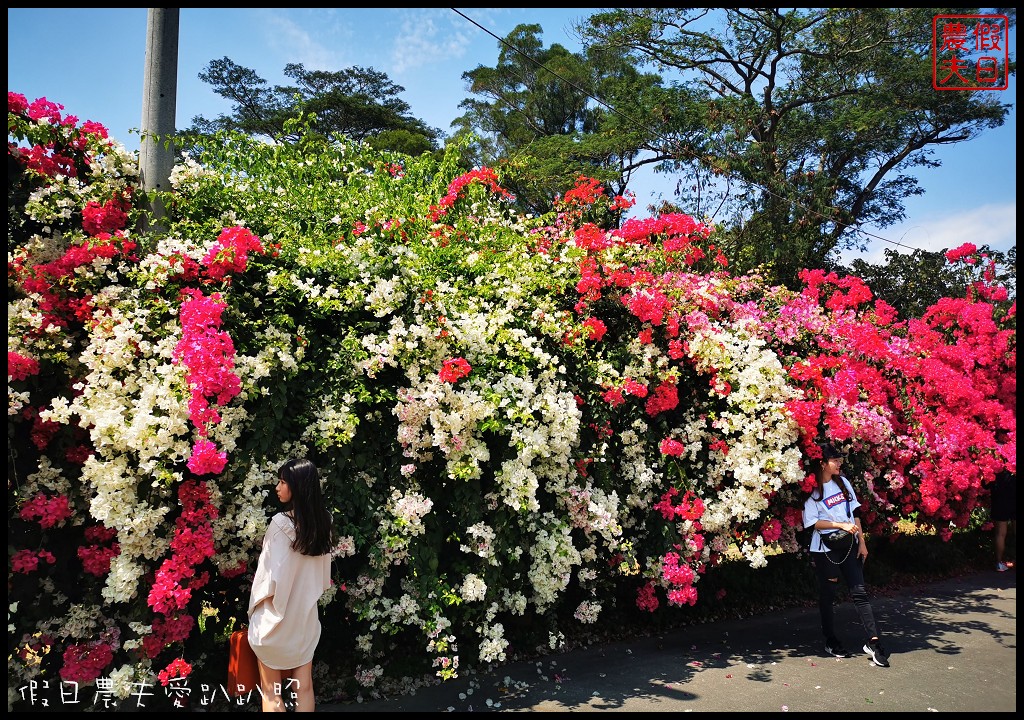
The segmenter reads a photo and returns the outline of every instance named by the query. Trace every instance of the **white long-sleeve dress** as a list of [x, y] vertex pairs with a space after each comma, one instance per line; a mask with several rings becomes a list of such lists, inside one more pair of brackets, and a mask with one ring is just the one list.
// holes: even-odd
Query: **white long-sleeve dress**
[[295, 534], [293, 521], [286, 513], [277, 513], [272, 518], [265, 536], [250, 596], [248, 637], [255, 654], [270, 669], [287, 670], [299, 667], [312, 660], [321, 632], [317, 602], [330, 585], [331, 555], [313, 556], [302, 555], [291, 547]]

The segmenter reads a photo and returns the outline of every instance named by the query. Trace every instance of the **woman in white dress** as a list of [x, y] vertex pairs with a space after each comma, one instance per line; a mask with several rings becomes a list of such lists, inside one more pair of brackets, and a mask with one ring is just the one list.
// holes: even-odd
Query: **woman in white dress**
[[248, 638], [259, 662], [263, 712], [285, 712], [284, 694], [295, 697], [296, 712], [315, 711], [315, 697], [312, 678], [312, 659], [321, 634], [317, 602], [331, 584], [332, 517], [326, 509], [317, 468], [308, 459], [293, 459], [281, 466], [276, 492], [284, 511], [273, 515], [265, 535], [250, 596]]

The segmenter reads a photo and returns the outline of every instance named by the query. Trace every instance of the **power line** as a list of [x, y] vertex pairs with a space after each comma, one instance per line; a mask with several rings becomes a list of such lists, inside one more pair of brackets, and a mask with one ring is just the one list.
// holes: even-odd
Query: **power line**
[[[644, 131], [657, 137], [668, 144], [672, 144], [672, 140], [666, 137], [656, 128], [651, 127], [614, 107], [588, 90], [580, 87], [573, 82], [547, 67], [463, 13], [455, 8], [449, 8], [454, 12], [516, 53], [564, 82], [590, 99], [623, 118], [633, 127]], [[817, 211], [805, 206], [798, 201], [779, 195], [768, 188], [738, 177], [739, 181], [757, 187], [766, 194], [789, 204], [819, 218], [825, 222], [834, 222], [833, 218], [826, 217]], [[865, 236], [877, 239], [889, 244], [914, 251], [927, 252], [921, 248], [908, 245], [867, 231], [859, 223], [850, 226], [856, 231]], [[682, 153], [712, 169], [710, 161], [705, 157], [689, 151], [685, 148], [680, 148]], [[523, 78], [519, 78], [524, 84], [528, 84]], [[838, 212], [839, 208], [829, 206]]]

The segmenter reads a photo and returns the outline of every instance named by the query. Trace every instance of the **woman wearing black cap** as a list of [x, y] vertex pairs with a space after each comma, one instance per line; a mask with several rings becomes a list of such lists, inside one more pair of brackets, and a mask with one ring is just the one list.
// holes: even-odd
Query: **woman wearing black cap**
[[[837, 657], [850, 657], [835, 633], [833, 605], [840, 574], [844, 578], [867, 635], [867, 641], [863, 648], [873, 664], [882, 667], [889, 667], [888, 653], [883, 649], [865, 585], [862, 564], [868, 553], [859, 517], [855, 516], [860, 504], [848, 479], [841, 475], [842, 456], [831, 444], [821, 445], [822, 459], [811, 459], [810, 465], [816, 477], [816, 486], [804, 504], [803, 515], [803, 526], [814, 530], [810, 547], [819, 585], [819, 608], [827, 653]], [[822, 537], [842, 530], [852, 535], [847, 546], [829, 550]]]

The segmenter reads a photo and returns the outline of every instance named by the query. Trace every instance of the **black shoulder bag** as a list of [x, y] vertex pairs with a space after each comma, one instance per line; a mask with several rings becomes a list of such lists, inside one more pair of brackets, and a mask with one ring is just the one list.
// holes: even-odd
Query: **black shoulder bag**
[[[843, 530], [835, 530], [828, 533], [823, 533], [819, 532], [822, 542], [827, 549], [825, 554], [829, 561], [836, 565], [840, 565], [845, 562], [851, 552], [856, 540], [856, 534]], [[842, 559], [837, 562], [832, 556], [833, 551], [838, 554], [843, 553]], [[851, 516], [850, 509], [850, 501], [848, 497], [846, 499], [846, 508], [848, 517]]]

